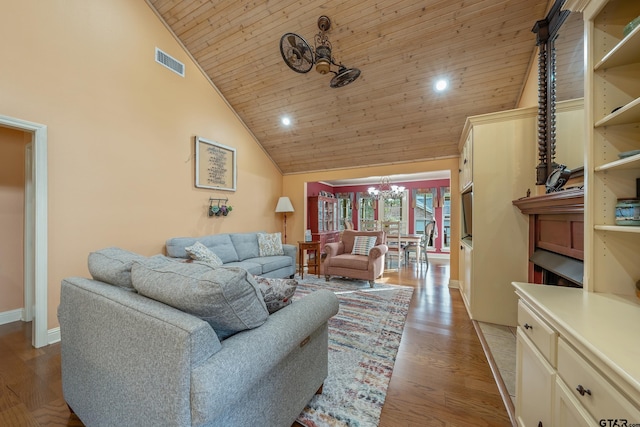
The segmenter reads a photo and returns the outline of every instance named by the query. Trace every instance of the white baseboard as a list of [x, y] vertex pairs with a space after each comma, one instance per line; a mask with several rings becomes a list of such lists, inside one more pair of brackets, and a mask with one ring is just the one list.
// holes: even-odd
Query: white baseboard
[[23, 317], [24, 309], [20, 308], [21, 309], [17, 309], [4, 312], [0, 313], [0, 325], [2, 325], [19, 321], [23, 320]]
[[60, 327], [58, 327], [48, 330], [47, 335], [47, 340], [48, 344], [53, 344], [58, 342], [62, 340], [61, 339]]
[[[0, 325], [2, 325], [19, 321], [24, 321], [24, 309], [17, 309], [13, 310], [0, 313]], [[56, 327], [47, 331], [47, 344], [53, 344], [59, 342], [61, 339], [60, 327]]]
[[449, 282], [448, 287], [450, 288], [459, 289], [459, 282], [458, 280], [454, 280], [450, 279]]
[[435, 259], [450, 259], [450, 254], [446, 252], [442, 252], [440, 253], [428, 253], [428, 258]]

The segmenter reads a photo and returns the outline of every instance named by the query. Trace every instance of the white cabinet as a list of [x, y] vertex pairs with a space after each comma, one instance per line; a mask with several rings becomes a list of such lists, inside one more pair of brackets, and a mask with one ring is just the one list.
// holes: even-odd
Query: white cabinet
[[520, 426], [541, 425], [563, 427], [630, 425], [640, 422], [640, 369], [637, 358], [640, 348], [635, 325], [640, 319], [640, 311], [627, 301], [608, 295], [586, 292], [581, 289], [520, 283], [514, 283], [517, 295], [521, 298], [519, 304], [516, 379], [516, 416]]
[[471, 296], [471, 285], [473, 273], [473, 264], [472, 260], [473, 254], [473, 249], [466, 241], [460, 242], [460, 249], [461, 251], [459, 259], [459, 286], [463, 301], [469, 311]]
[[461, 149], [459, 170], [460, 174], [460, 188], [461, 192], [469, 187], [473, 181], [473, 130], [469, 129]]
[[520, 426], [526, 427], [551, 426], [553, 417], [552, 410], [552, 405], [555, 387], [555, 372], [553, 368], [524, 333], [519, 326], [517, 335], [516, 382], [516, 394], [518, 398], [516, 402], [516, 417]]
[[[472, 211], [473, 223], [472, 237], [461, 241], [459, 281], [463, 282], [460, 286], [470, 317], [474, 320], [515, 327], [517, 318], [517, 301], [510, 283], [515, 280], [526, 281], [528, 261], [528, 221], [511, 202], [525, 196], [535, 167], [537, 108], [525, 108], [471, 117], [467, 118], [459, 146], [461, 153], [461, 186], [466, 190], [473, 189]], [[464, 248], [472, 248], [472, 253]]]
[[520, 426], [551, 426], [553, 418], [553, 407], [555, 387], [555, 377], [557, 332], [533, 310], [524, 302], [518, 301], [518, 318], [516, 364], [516, 417]]

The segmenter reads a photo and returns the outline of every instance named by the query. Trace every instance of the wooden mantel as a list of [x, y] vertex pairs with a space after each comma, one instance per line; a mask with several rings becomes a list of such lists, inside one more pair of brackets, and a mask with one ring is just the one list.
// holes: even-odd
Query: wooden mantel
[[536, 196], [522, 198], [511, 202], [520, 209], [523, 214], [533, 215], [542, 214], [557, 214], [578, 213], [582, 214], [584, 211], [584, 189], [581, 187], [577, 188], [573, 188], [562, 191]]
[[514, 205], [518, 207], [523, 214], [529, 215], [529, 281], [535, 283], [545, 283], [541, 268], [531, 261], [536, 251], [541, 250], [583, 261], [584, 257], [584, 189], [580, 187], [538, 196], [528, 197], [512, 201]]

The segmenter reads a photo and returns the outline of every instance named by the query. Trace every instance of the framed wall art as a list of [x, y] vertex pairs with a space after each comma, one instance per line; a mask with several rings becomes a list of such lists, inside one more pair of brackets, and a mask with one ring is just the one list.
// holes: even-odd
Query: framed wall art
[[201, 188], [230, 191], [236, 191], [236, 177], [237, 173], [236, 164], [236, 149], [196, 136], [195, 139], [195, 186]]

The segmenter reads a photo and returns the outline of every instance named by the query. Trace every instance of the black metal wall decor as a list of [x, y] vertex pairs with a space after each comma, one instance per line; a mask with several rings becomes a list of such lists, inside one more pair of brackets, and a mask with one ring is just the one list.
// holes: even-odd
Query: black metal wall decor
[[539, 48], [538, 65], [538, 96], [539, 100], [538, 117], [538, 145], [539, 163], [536, 168], [536, 185], [545, 185], [548, 177], [559, 165], [555, 162], [556, 138], [556, 124], [555, 119], [556, 97], [555, 66], [556, 62], [554, 42], [557, 37], [559, 29], [571, 11], [561, 9], [566, 0], [556, 0], [554, 4], [545, 18], [536, 22], [532, 30], [536, 35], [536, 43]]

